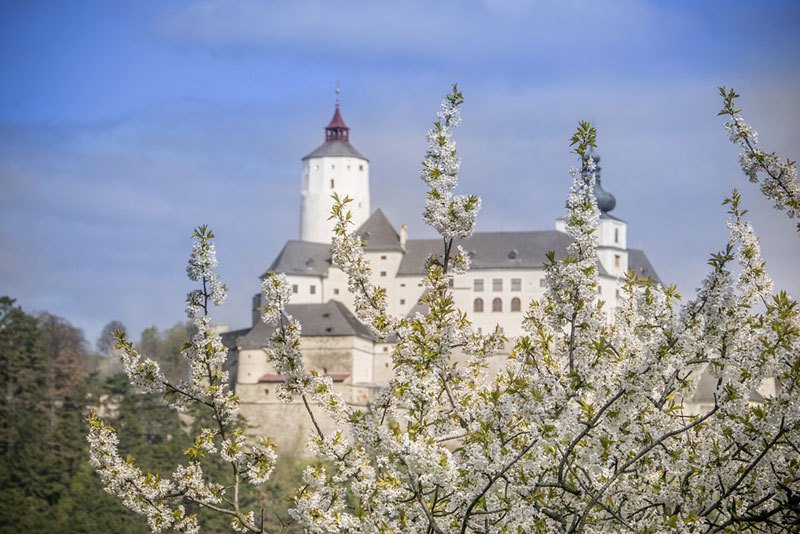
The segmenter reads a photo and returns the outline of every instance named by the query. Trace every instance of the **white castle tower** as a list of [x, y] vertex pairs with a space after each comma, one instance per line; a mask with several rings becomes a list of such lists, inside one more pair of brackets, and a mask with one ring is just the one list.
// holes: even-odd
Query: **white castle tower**
[[370, 216], [369, 171], [369, 161], [349, 143], [349, 129], [344, 122], [341, 115], [337, 96], [335, 112], [332, 119], [325, 129], [325, 142], [303, 159], [301, 194], [300, 241], [330, 243], [334, 222], [329, 219], [333, 203], [331, 195], [335, 192], [341, 196], [348, 196], [353, 200], [348, 206], [352, 214], [354, 228], [359, 228]]

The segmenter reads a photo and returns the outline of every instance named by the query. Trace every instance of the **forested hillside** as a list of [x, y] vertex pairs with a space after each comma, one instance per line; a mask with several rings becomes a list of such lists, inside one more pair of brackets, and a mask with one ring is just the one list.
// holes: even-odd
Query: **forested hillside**
[[[119, 322], [111, 322], [93, 351], [82, 332], [64, 319], [47, 313], [32, 315], [23, 311], [10, 297], [0, 297], [0, 377], [3, 394], [0, 403], [0, 533], [77, 532], [136, 533], [149, 531], [144, 520], [128, 510], [103, 490], [99, 479], [89, 466], [85, 418], [91, 408], [100, 412], [121, 434], [120, 449], [151, 470], [164, 471], [180, 462], [184, 452], [191, 444], [188, 431], [205, 416], [201, 412], [181, 418], [150, 396], [133, 390], [117, 363], [107, 336], [113, 328], [123, 328]], [[249, 501], [261, 501], [270, 515], [264, 521], [278, 531], [286, 520], [287, 494], [299, 485], [301, 465], [289, 459], [277, 468], [274, 481], [262, 494], [246, 496]], [[161, 362], [164, 369], [176, 376], [180, 374], [180, 347], [189, 337], [187, 325], [179, 324], [165, 331], [150, 327], [141, 334], [140, 348]], [[228, 531], [229, 521], [200, 514], [204, 529], [211, 532]]]

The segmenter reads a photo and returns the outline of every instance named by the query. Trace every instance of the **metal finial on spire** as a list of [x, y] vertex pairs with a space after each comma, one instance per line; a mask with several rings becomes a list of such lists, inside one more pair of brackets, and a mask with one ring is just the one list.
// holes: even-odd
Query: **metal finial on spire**
[[336, 90], [335, 88], [336, 96], [336, 107], [338, 108], [340, 104], [339, 96], [341, 92], [340, 83], [337, 79], [336, 84]]

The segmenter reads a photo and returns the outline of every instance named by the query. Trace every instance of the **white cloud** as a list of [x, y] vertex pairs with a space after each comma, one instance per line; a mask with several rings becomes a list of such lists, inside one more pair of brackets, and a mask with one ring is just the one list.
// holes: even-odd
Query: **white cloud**
[[681, 18], [653, 4], [636, 0], [583, 2], [575, 0], [559, 2], [530, 2], [508, 1], [466, 2], [455, 0], [436, 2], [418, 0], [393, 3], [366, 1], [329, 2], [314, 0], [275, 2], [252, 0], [199, 0], [163, 10], [155, 24], [162, 36], [179, 42], [217, 47], [266, 47], [284, 53], [292, 49], [309, 50], [328, 56], [340, 54], [374, 57], [380, 54], [420, 57], [445, 57], [453, 61], [491, 60], [499, 55], [548, 54], [551, 47], [564, 47], [585, 54], [600, 47], [626, 45], [640, 39], [653, 39], [659, 32], [686, 23]]

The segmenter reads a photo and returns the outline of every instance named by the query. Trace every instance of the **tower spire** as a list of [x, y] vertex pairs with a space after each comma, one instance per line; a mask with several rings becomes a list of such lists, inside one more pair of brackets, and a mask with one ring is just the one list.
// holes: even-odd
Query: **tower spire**
[[349, 129], [344, 122], [340, 112], [340, 101], [339, 96], [341, 91], [339, 83], [337, 80], [336, 89], [335, 111], [333, 117], [325, 129], [325, 141], [333, 141], [338, 140], [345, 141], [349, 141]]

